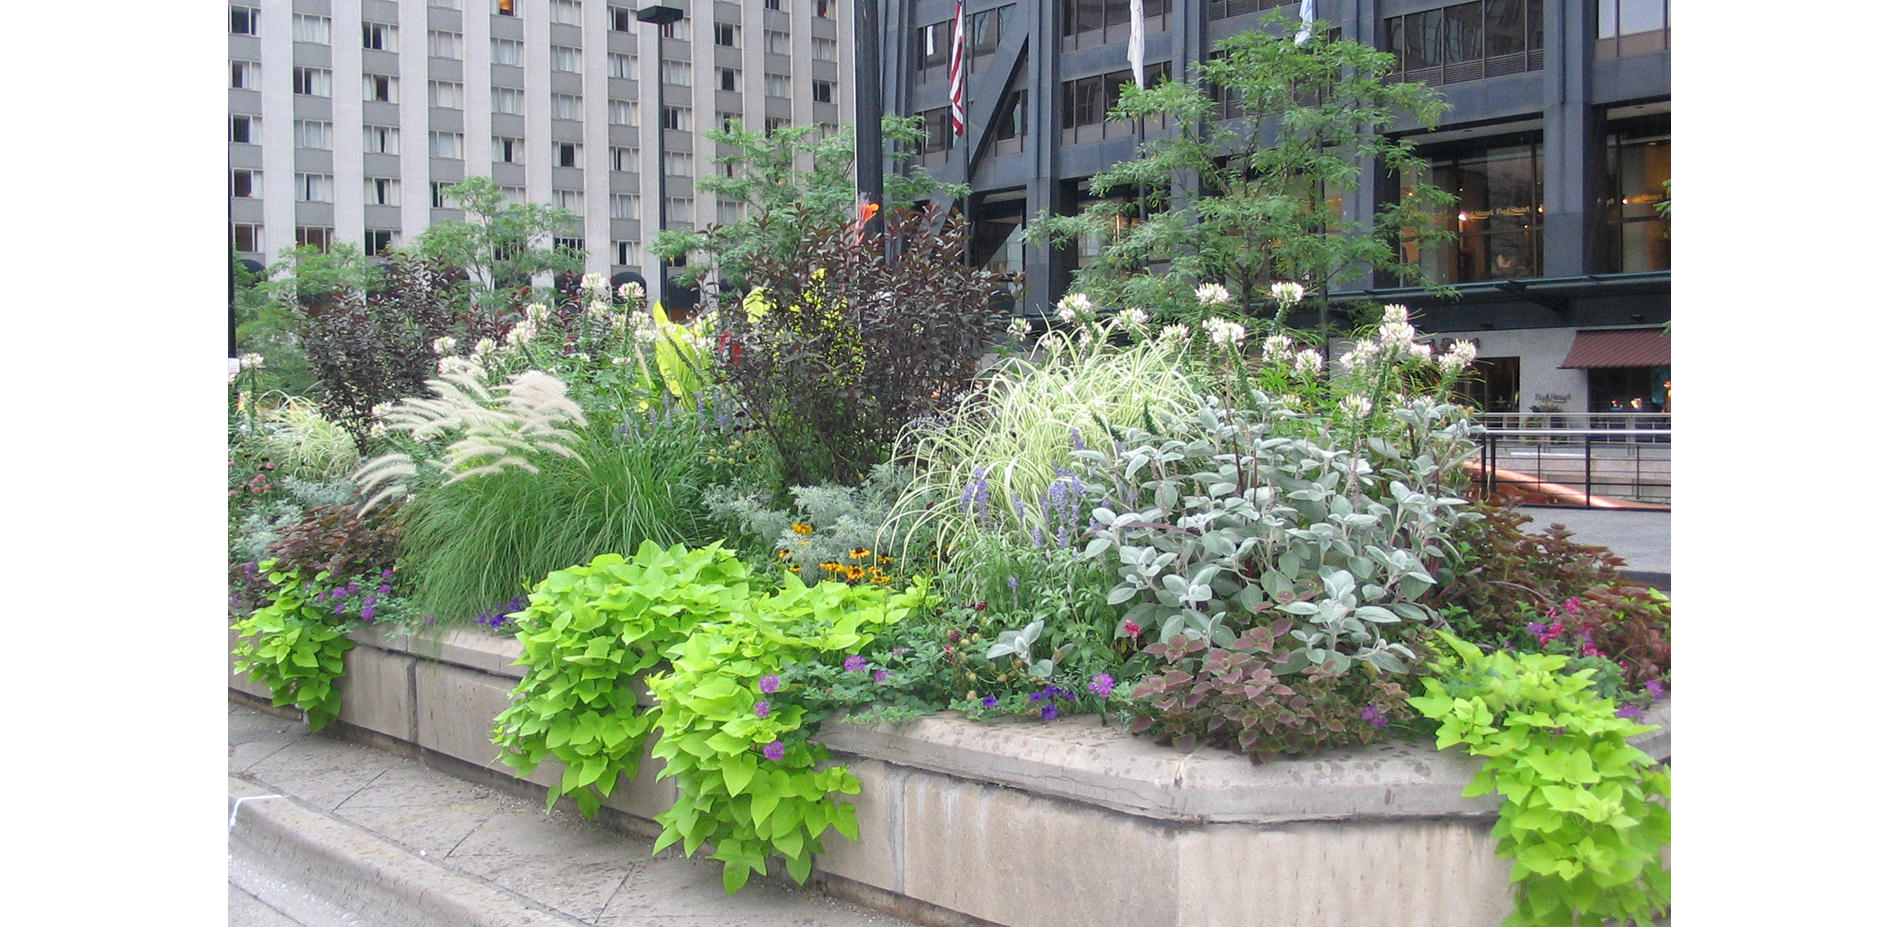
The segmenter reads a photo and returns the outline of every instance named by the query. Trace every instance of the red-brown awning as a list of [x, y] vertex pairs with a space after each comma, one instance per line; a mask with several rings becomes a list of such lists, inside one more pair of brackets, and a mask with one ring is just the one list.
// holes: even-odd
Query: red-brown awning
[[1657, 367], [1670, 365], [1670, 338], [1663, 328], [1644, 328], [1619, 330], [1579, 331], [1567, 356], [1560, 368]]

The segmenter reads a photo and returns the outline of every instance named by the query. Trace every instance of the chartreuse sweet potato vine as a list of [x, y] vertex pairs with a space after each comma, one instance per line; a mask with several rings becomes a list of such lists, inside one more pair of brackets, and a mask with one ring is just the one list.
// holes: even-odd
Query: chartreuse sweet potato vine
[[1461, 743], [1486, 762], [1465, 791], [1469, 797], [1496, 791], [1504, 799], [1493, 835], [1499, 842], [1498, 855], [1513, 859], [1514, 908], [1502, 927], [1616, 923], [1650, 925], [1670, 904], [1670, 877], [1661, 862], [1661, 849], [1669, 841], [1669, 772], [1625, 740], [1653, 728], [1616, 715], [1616, 706], [1593, 690], [1590, 671], [1567, 667], [1567, 658], [1553, 654], [1482, 653], [1476, 646], [1440, 631], [1449, 652], [1422, 681], [1426, 694], [1409, 700], [1424, 716], [1439, 722], [1438, 749]]
[[320, 731], [340, 714], [341, 695], [334, 682], [345, 673], [344, 655], [355, 645], [345, 632], [316, 602], [318, 591], [329, 577], [327, 570], [306, 583], [296, 570], [276, 570], [277, 560], [266, 560], [259, 565], [278, 590], [270, 603], [232, 625], [241, 637], [234, 651], [236, 672], [247, 673], [251, 681], [263, 683], [271, 690], [273, 706], [293, 705], [304, 711], [311, 731]]
[[[881, 630], [926, 604], [928, 596], [921, 581], [902, 592], [829, 582], [807, 587], [790, 573], [776, 592], [757, 588], [749, 568], [724, 548], [663, 549], [649, 540], [629, 559], [613, 553], [549, 576], [530, 595], [528, 608], [516, 616], [527, 671], [494, 729], [504, 762], [527, 773], [550, 757], [565, 764], [561, 780], [549, 788], [549, 808], [564, 795], [573, 795], [582, 813], [592, 816], [623, 775], [635, 775], [646, 740], [658, 729], [652, 753], [667, 763], [659, 775], [677, 778], [681, 797], [657, 819], [664, 827], [654, 851], [682, 842], [689, 855], [708, 843], [724, 865], [724, 884], [735, 892], [776, 853], [800, 883], [809, 876], [821, 835], [830, 828], [855, 839], [855, 809], [835, 796], [858, 792], [858, 781], [843, 767], [820, 768], [830, 754], [808, 736], [818, 721], [779, 687], [777, 672], [799, 661], [857, 652]], [[643, 672], [655, 705], [638, 706], [634, 678]]]

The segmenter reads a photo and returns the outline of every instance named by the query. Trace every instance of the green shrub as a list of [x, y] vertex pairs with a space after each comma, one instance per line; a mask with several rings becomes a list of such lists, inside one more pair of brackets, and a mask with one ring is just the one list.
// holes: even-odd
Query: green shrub
[[274, 570], [275, 562], [267, 561], [259, 566], [278, 591], [271, 602], [233, 625], [241, 638], [233, 652], [236, 671], [269, 687], [274, 706], [294, 705], [303, 711], [312, 732], [325, 728], [340, 712], [341, 695], [334, 682], [344, 674], [344, 656], [355, 644], [316, 600], [328, 574], [324, 572], [305, 582], [296, 571]]
[[1461, 745], [1485, 763], [1464, 792], [1468, 797], [1495, 792], [1504, 799], [1494, 831], [1500, 856], [1511, 858], [1514, 908], [1503, 927], [1616, 922], [1650, 925], [1668, 910], [1671, 879], [1660, 858], [1670, 832], [1670, 772], [1627, 742], [1628, 737], [1653, 729], [1634, 722], [1593, 690], [1592, 671], [1575, 671], [1564, 656], [1552, 654], [1483, 653], [1474, 645], [1441, 633], [1446, 653], [1423, 682], [1424, 694], [1409, 701], [1423, 716], [1437, 722], [1438, 749]]

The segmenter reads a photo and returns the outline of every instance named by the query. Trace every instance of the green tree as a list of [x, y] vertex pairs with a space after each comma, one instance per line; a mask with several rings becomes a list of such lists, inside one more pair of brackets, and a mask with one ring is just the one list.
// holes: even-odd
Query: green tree
[[1038, 215], [1031, 232], [1064, 247], [1087, 237], [1104, 243], [1099, 257], [1080, 271], [1074, 285], [1096, 304], [1141, 307], [1162, 318], [1196, 315], [1195, 288], [1213, 282], [1227, 287], [1240, 314], [1271, 317], [1281, 326], [1287, 312], [1268, 292], [1275, 281], [1299, 282], [1323, 320], [1333, 286], [1372, 270], [1415, 281], [1418, 268], [1401, 260], [1399, 241], [1449, 237], [1434, 221], [1452, 198], [1429, 184], [1415, 183], [1396, 201], [1379, 206], [1368, 222], [1347, 222], [1340, 201], [1360, 185], [1362, 160], [1371, 160], [1395, 177], [1422, 176], [1426, 165], [1406, 142], [1383, 134], [1407, 118], [1430, 127], [1449, 108], [1437, 92], [1421, 84], [1388, 81], [1395, 59], [1367, 45], [1329, 37], [1329, 24], [1317, 21], [1307, 42], [1295, 42], [1296, 22], [1275, 12], [1258, 28], [1219, 42], [1194, 82], [1162, 81], [1144, 90], [1126, 84], [1109, 117], [1167, 126], [1139, 145], [1136, 158], [1113, 165], [1090, 179], [1090, 194], [1105, 198], [1126, 190], [1130, 196], [1092, 201], [1077, 216]]
[[[697, 181], [696, 189], [745, 205], [746, 213], [742, 220], [693, 232], [661, 231], [655, 235], [655, 252], [670, 260], [689, 259], [681, 275], [683, 282], [696, 283], [717, 272], [716, 279], [744, 290], [765, 282], [752, 278], [763, 260], [791, 256], [818, 226], [851, 218], [856, 203], [854, 135], [849, 126], [825, 136], [813, 124], [755, 132], [726, 127], [706, 133], [722, 152], [711, 158], [718, 169]], [[891, 174], [885, 178], [885, 201], [892, 206], [904, 206], [936, 196], [956, 198], [969, 194], [968, 186], [941, 183], [917, 166], [908, 174]], [[913, 149], [923, 138], [920, 117], [884, 116], [881, 123], [885, 141], [899, 151]]]
[[436, 222], [416, 237], [407, 249], [429, 260], [461, 270], [467, 278], [457, 287], [471, 305], [493, 314], [507, 310], [517, 303], [534, 300], [524, 292], [537, 274], [579, 273], [584, 264], [584, 252], [552, 245], [556, 235], [574, 234], [579, 220], [570, 211], [548, 204], [504, 203], [501, 188], [489, 177], [471, 177], [446, 189], [445, 196], [466, 214], [467, 219]]
[[314, 396], [317, 384], [306, 359], [297, 333], [298, 317], [292, 305], [274, 297], [264, 275], [246, 268], [233, 250], [230, 257], [233, 280], [233, 312], [239, 356], [255, 355], [262, 363], [253, 368], [251, 387], [259, 394], [278, 392], [294, 396]]

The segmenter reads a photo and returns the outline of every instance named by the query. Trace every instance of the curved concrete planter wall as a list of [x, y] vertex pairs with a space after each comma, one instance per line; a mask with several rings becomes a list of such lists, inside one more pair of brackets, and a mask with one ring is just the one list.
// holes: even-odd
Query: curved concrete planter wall
[[[1168, 749], [1090, 719], [981, 724], [944, 714], [895, 727], [827, 726], [820, 736], [861, 780], [858, 841], [830, 838], [817, 867], [829, 891], [928, 922], [1043, 927], [1075, 925], [1306, 927], [1494, 927], [1508, 913], [1508, 864], [1494, 854], [1495, 801], [1461, 797], [1477, 761], [1422, 744], [1390, 743], [1259, 765], [1225, 751]], [[471, 631], [447, 630], [409, 637], [368, 628], [348, 656], [340, 721], [370, 738], [471, 775], [475, 766], [512, 779], [513, 771], [497, 763], [489, 731], [520, 677], [515, 640]], [[605, 807], [648, 823], [674, 801], [670, 784], [650, 781], [655, 765], [645, 765], [638, 782], [622, 783]], [[1636, 744], [1659, 760], [1670, 757], [1668, 704], [1649, 713], [1662, 727]], [[548, 764], [529, 779], [542, 787], [558, 780], [559, 764]], [[234, 675], [232, 690], [268, 698], [262, 688]]]

